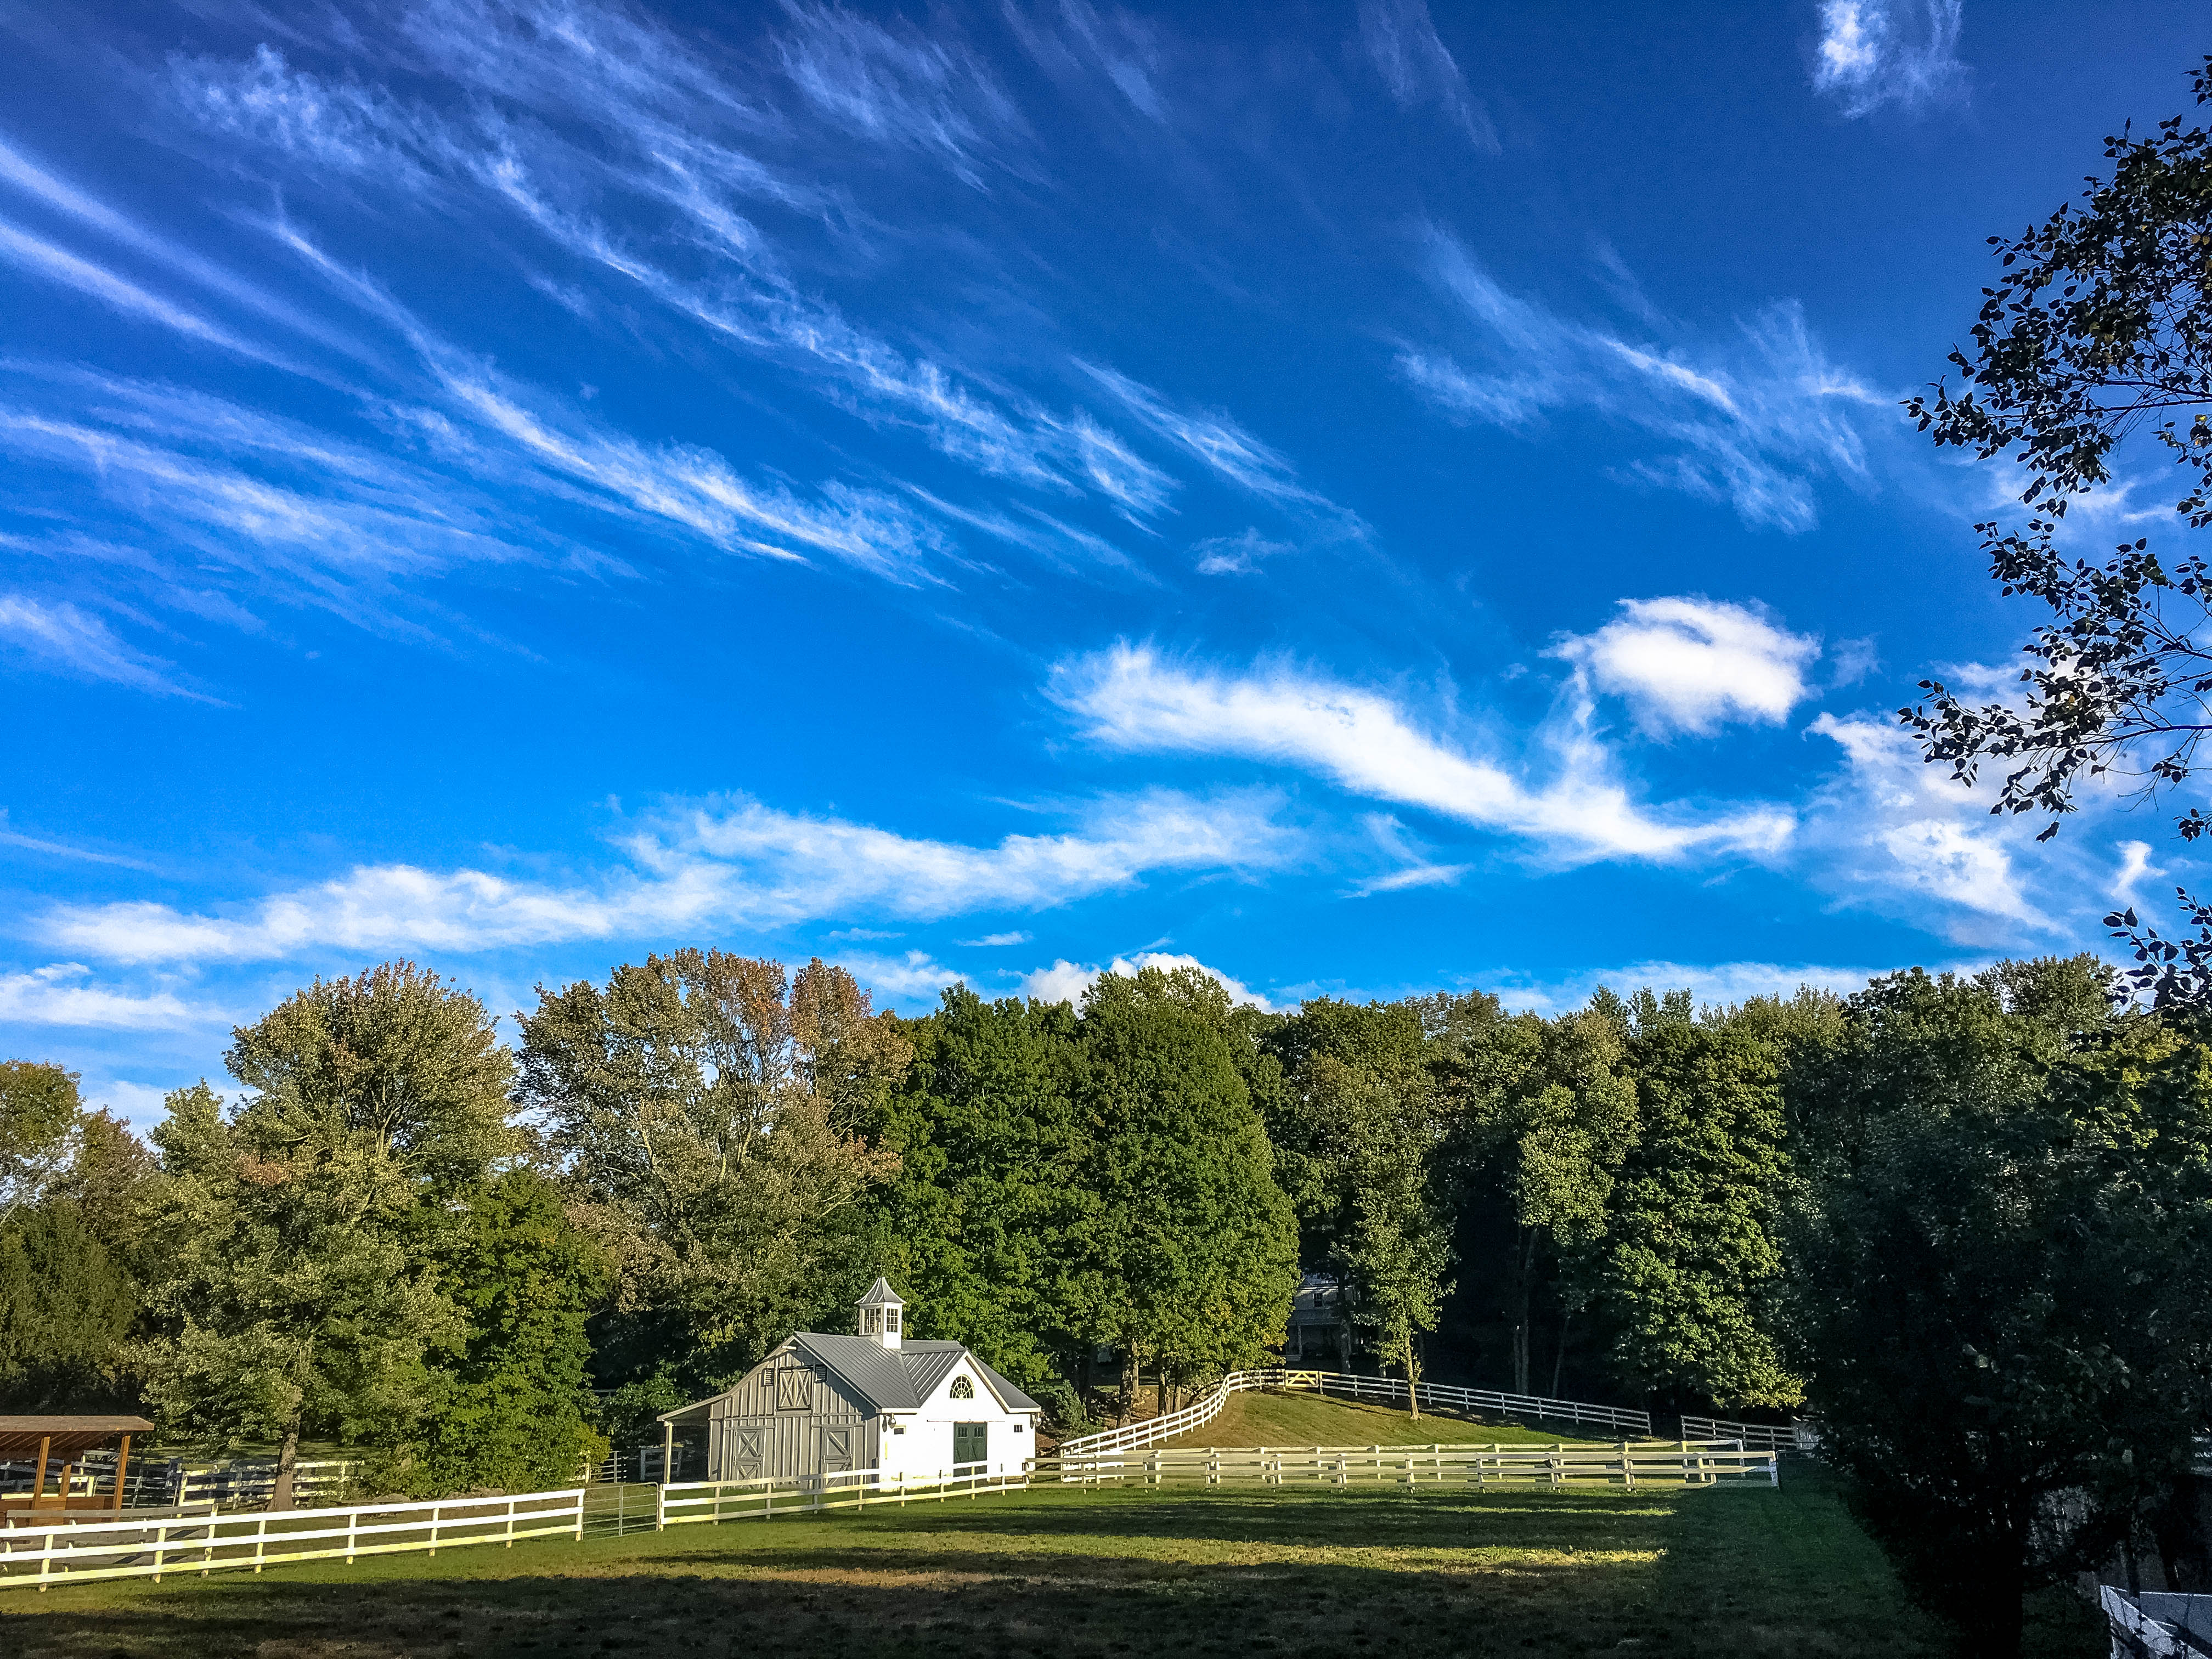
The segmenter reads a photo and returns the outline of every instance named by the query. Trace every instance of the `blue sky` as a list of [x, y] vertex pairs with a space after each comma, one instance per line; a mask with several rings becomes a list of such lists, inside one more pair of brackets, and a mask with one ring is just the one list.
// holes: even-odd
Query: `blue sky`
[[[267, 7], [0, 5], [0, 662], [9, 715], [0, 735], [0, 1048], [80, 1067], [90, 1097], [146, 1120], [164, 1089], [217, 1070], [228, 1030], [308, 978], [409, 955], [512, 1011], [547, 984], [682, 943], [848, 963], [889, 1006], [924, 1009], [945, 981], [1059, 996], [1111, 963], [1192, 958], [1263, 1000], [1480, 987], [1539, 1008], [1648, 981], [1721, 997], [2097, 944], [2109, 903], [2190, 874], [2159, 813], [2100, 800], [2041, 848], [1919, 761], [1887, 715], [1925, 674], [1995, 678], [2031, 618], [1988, 584], [1971, 527], [2004, 500], [2002, 472], [1932, 451], [1897, 410], [1972, 323], [1991, 234], [2041, 217], [2100, 164], [2103, 134], [2181, 110], [2200, 34], [2185, 7], [1924, 3], [1426, 8], [1418, 0], [1133, 11], [1085, 4], [635, 9], [591, 1]], [[2148, 471], [2078, 515], [2089, 538], [2163, 519]]]

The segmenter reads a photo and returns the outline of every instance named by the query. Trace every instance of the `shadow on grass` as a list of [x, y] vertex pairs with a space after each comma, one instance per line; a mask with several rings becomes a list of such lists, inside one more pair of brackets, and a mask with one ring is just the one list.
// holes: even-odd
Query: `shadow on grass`
[[0, 1649], [26, 1659], [183, 1659], [237, 1653], [271, 1659], [512, 1659], [595, 1655], [794, 1659], [882, 1654], [1115, 1656], [1475, 1654], [1711, 1656], [1848, 1653], [1855, 1659], [1922, 1659], [1934, 1650], [1831, 1492], [1784, 1490], [1617, 1496], [1368, 1492], [1061, 1495], [806, 1520], [732, 1523], [625, 1539], [453, 1553], [433, 1577], [420, 1557], [159, 1586], [92, 1587], [0, 1601]]

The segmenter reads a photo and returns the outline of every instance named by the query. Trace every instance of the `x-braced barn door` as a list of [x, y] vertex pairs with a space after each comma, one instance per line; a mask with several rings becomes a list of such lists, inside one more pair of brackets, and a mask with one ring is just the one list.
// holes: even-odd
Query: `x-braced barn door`
[[854, 1467], [851, 1447], [854, 1430], [848, 1426], [822, 1427], [822, 1469], [826, 1473], [848, 1472]]

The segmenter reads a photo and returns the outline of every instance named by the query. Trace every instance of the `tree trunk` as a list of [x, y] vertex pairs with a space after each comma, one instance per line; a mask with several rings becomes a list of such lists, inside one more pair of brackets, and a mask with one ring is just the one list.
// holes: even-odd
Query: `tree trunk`
[[1415, 1422], [1419, 1421], [1420, 1411], [1418, 1395], [1419, 1366], [1415, 1351], [1414, 1337], [1409, 1329], [1404, 1342], [1404, 1364], [1411, 1414]]
[[272, 1511], [295, 1509], [295, 1475], [299, 1448], [300, 1424], [296, 1416], [287, 1424], [279, 1455], [277, 1473], [268, 1509]]
[[1563, 1311], [1555, 1358], [1554, 1371], [1551, 1397], [1559, 1398], [1562, 1382], [1564, 1359], [1567, 1343], [1568, 1331], [1571, 1317], [1571, 1310]]
[[1124, 1346], [1121, 1383], [1122, 1411], [1125, 1417], [1133, 1417], [1138, 1408], [1138, 1399], [1141, 1386], [1141, 1360], [1139, 1352], [1133, 1341]]
[[1530, 1328], [1532, 1319], [1534, 1265], [1537, 1249], [1538, 1232], [1534, 1227], [1522, 1228], [1522, 1238], [1516, 1252], [1516, 1290], [1517, 1307], [1512, 1337], [1512, 1359], [1515, 1392], [1525, 1395], [1529, 1392], [1531, 1366]]

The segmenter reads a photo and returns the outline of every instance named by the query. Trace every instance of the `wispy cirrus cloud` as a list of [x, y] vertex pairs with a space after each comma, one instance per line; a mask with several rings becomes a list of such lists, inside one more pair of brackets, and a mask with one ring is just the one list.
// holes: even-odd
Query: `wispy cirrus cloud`
[[1458, 63], [1439, 37], [1425, 0], [1361, 0], [1358, 12], [1361, 42], [1397, 105], [1407, 109], [1433, 106], [1479, 150], [1496, 155], [1502, 148], [1489, 117], [1470, 90]]
[[1390, 696], [1284, 664], [1231, 672], [1170, 661], [1149, 647], [1122, 645], [1059, 665], [1050, 691], [1093, 741], [1125, 751], [1235, 756], [1292, 765], [1324, 775], [1353, 793], [1419, 807], [1467, 823], [1526, 838], [1566, 863], [1617, 858], [1666, 861], [1692, 851], [1769, 853], [1788, 842], [1792, 815], [1778, 806], [1753, 805], [1714, 813], [1644, 807], [1618, 779], [1611, 758], [1588, 734], [1585, 716], [1574, 714], [1545, 737], [1547, 777], [1534, 782], [1519, 769], [1426, 729]]
[[1804, 672], [1821, 652], [1818, 640], [1790, 632], [1759, 608], [1690, 596], [1619, 601], [1621, 615], [1589, 635], [1566, 637], [1550, 653], [1574, 664], [1599, 690], [1625, 697], [1647, 732], [1709, 734], [1728, 721], [1779, 724], [1810, 692]]
[[[745, 142], [781, 124], [681, 42], [647, 31], [645, 45], [597, 12], [577, 12], [556, 29], [535, 26], [533, 9], [453, 3], [439, 9], [472, 46], [433, 57], [465, 98], [527, 101], [562, 124], [594, 130], [603, 142], [586, 149], [563, 138], [554, 125], [442, 111], [300, 70], [265, 46], [246, 62], [198, 58], [175, 68], [176, 94], [189, 115], [289, 161], [386, 185], [387, 165], [432, 179], [458, 214], [495, 204], [515, 213], [564, 255], [623, 281], [719, 342], [767, 358], [810, 380], [821, 397], [867, 422], [917, 430], [939, 451], [985, 475], [1069, 495], [1093, 495], [1135, 516], [1164, 508], [1175, 483], [1081, 409], [1060, 410], [855, 323], [837, 305], [798, 285], [741, 204], [748, 200], [817, 212], [827, 198], [748, 154]], [[815, 114], [862, 135], [974, 161], [990, 123], [961, 114], [951, 89], [972, 86], [974, 63], [947, 47], [905, 38], [847, 12], [799, 10], [778, 47], [782, 65]], [[611, 27], [629, 58], [669, 77], [654, 98], [635, 102], [623, 93], [626, 78], [596, 76], [572, 59]]]
[[30, 923], [33, 937], [94, 959], [125, 963], [258, 962], [319, 953], [408, 951], [471, 952], [589, 939], [662, 938], [711, 925], [769, 928], [804, 921], [866, 916], [916, 920], [1046, 908], [1136, 884], [1160, 872], [1259, 872], [1294, 858], [1300, 837], [1276, 819], [1274, 798], [1255, 792], [1205, 799], [1158, 792], [1092, 804], [1078, 829], [1060, 834], [1012, 834], [988, 847], [917, 838], [848, 820], [792, 813], [741, 800], [670, 809], [618, 837], [623, 864], [565, 884], [475, 869], [434, 870], [400, 865], [360, 866], [338, 878], [215, 912], [187, 912], [148, 902], [57, 906]]
[[1539, 301], [1510, 293], [1455, 236], [1432, 228], [1427, 242], [1430, 270], [1474, 332], [1475, 367], [1446, 349], [1407, 347], [1396, 360], [1405, 381], [1439, 409], [1460, 420], [1528, 431], [1552, 413], [1586, 410], [1657, 440], [1662, 453], [1626, 459], [1619, 470], [1654, 485], [1729, 502], [1745, 522], [1795, 532], [1810, 529], [1819, 520], [1813, 482], [1825, 476], [1857, 483], [1867, 476], [1865, 445], [1851, 416], [1856, 408], [1890, 403], [1827, 360], [1794, 302], [1771, 306], [1742, 326], [1740, 340], [1723, 347], [1704, 342], [1694, 349], [1632, 341], [1598, 326], [1568, 320]]
[[0, 592], [0, 647], [24, 653], [50, 667], [138, 690], [206, 702], [215, 701], [173, 682], [170, 664], [137, 652], [115, 634], [104, 619], [65, 601], [44, 600], [28, 594]]
[[1859, 118], [1890, 103], [1911, 109], [1965, 96], [1968, 70], [1955, 54], [1964, 20], [1961, 0], [1824, 0], [1820, 8], [1821, 27], [1814, 73], [1814, 89], [1835, 98], [1847, 117]]
[[775, 46], [785, 74], [817, 113], [845, 131], [874, 143], [900, 146], [936, 155], [970, 185], [981, 186], [981, 167], [1007, 137], [1018, 136], [1025, 126], [1013, 101], [980, 58], [964, 48], [909, 28], [890, 28], [839, 7], [793, 8]]

